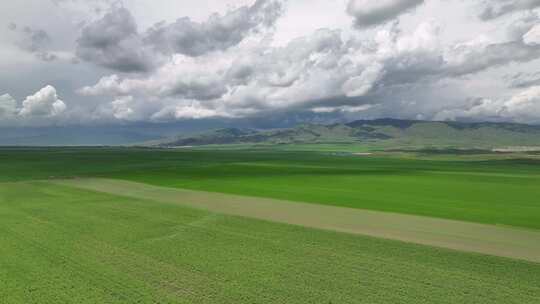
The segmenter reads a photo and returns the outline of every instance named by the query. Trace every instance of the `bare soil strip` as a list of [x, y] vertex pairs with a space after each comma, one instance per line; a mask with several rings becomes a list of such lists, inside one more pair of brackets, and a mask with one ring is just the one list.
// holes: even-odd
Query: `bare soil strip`
[[540, 231], [502, 226], [497, 226], [464, 222], [417, 216], [355, 209], [252, 197], [160, 187], [127, 181], [106, 179], [76, 179], [70, 180], [51, 181], [52, 183], [123, 196], [176, 204], [230, 215], [241, 216], [309, 227], [397, 240], [464, 251], [525, 260], [540, 263]]

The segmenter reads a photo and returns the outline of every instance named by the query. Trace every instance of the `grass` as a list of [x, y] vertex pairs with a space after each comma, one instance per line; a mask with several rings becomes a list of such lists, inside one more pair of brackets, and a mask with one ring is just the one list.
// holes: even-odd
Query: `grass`
[[412, 158], [370, 157], [303, 152], [293, 152], [262, 150], [236, 151], [212, 151], [88, 148], [15, 149], [0, 149], [0, 173], [0, 181], [11, 181], [75, 176], [116, 178], [164, 186], [263, 197], [426, 216], [490, 224], [505, 225], [536, 229], [540, 229], [540, 161], [533, 159], [472, 160], [468, 155], [465, 162], [460, 156], [447, 156], [443, 159], [424, 160]]
[[540, 263], [540, 230], [528, 230], [503, 226], [497, 226], [446, 220], [434, 218], [338, 207], [254, 197], [170, 188], [119, 180], [96, 178], [79, 178], [75, 179], [50, 181], [49, 183], [71, 186], [83, 189], [128, 197], [169, 203], [223, 214], [253, 218], [320, 229], [385, 238], [427, 245], [525, 260]]
[[326, 303], [536, 303], [540, 292], [540, 264], [459, 252], [385, 240], [324, 231], [217, 214], [154, 201], [137, 200], [40, 182], [0, 183], [0, 303]]

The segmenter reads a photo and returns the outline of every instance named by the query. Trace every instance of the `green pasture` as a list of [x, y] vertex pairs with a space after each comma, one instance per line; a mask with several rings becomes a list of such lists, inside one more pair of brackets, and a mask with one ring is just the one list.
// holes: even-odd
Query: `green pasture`
[[[77, 189], [45, 182], [0, 183], [0, 303], [256, 303], [537, 303], [540, 292], [540, 264], [442, 249], [399, 242], [305, 228], [213, 213], [160, 202], [123, 197]], [[79, 167], [58, 167], [55, 174], [85, 172]], [[112, 172], [122, 163], [110, 161], [108, 169]], [[71, 154], [62, 158], [88, 157], [85, 153]], [[87, 170], [94, 175], [97, 169], [86, 162]], [[35, 174], [45, 174], [35, 165]], [[25, 174], [21, 168], [19, 179]]]
[[533, 159], [473, 159], [457, 155], [428, 160], [411, 157], [360, 156], [340, 153], [301, 152], [262, 150], [212, 151], [134, 149], [124, 148], [71, 148], [29, 149], [13, 148], [0, 150], [0, 181], [16, 181], [32, 179], [48, 179], [64, 177], [103, 177], [128, 180], [162, 186], [254, 196], [399, 213], [410, 214], [499, 225], [505, 225], [536, 229], [540, 229], [540, 161]]

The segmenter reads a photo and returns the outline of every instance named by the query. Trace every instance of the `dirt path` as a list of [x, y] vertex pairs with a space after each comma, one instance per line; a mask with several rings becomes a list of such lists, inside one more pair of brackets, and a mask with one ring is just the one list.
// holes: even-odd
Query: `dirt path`
[[309, 227], [378, 237], [459, 250], [526, 260], [540, 263], [540, 231], [508, 227], [488, 225], [416, 216], [363, 210], [260, 198], [160, 187], [127, 181], [106, 179], [77, 179], [71, 180], [52, 181], [52, 183], [123, 196], [172, 203], [232, 215], [242, 216]]

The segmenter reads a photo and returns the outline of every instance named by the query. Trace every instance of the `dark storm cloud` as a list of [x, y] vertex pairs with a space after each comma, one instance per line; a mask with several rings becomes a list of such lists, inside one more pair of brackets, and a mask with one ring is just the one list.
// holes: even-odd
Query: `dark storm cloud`
[[179, 53], [190, 56], [199, 56], [214, 51], [227, 49], [238, 44], [247, 36], [264, 28], [272, 27], [282, 12], [282, 6], [281, 2], [272, 0], [258, 0], [251, 6], [244, 6], [223, 15], [216, 13], [212, 14], [205, 22], [200, 23], [192, 21], [189, 17], [183, 17], [170, 24], [164, 22], [156, 24], [147, 31], [145, 41], [149, 44], [153, 45], [157, 51], [163, 52], [169, 54]]
[[537, 7], [540, 7], [540, 0], [484, 0], [481, 5], [482, 5], [482, 10], [479, 16], [482, 20], [490, 20], [518, 11], [527, 10], [531, 10]]
[[137, 25], [134, 18], [128, 10], [122, 7], [118, 8], [114, 7], [100, 19], [89, 24], [82, 29], [81, 35], [77, 41], [77, 48], [76, 53], [79, 58], [85, 61], [120, 72], [146, 72], [152, 69], [154, 63], [154, 59], [152, 55], [144, 45], [140, 36], [137, 30]]
[[213, 51], [224, 50], [236, 45], [249, 35], [272, 26], [281, 14], [282, 10], [281, 2], [272, 0], [258, 0], [251, 6], [244, 6], [223, 15], [215, 13], [205, 22], [200, 23], [194, 22], [187, 17], [181, 18], [170, 24], [163, 22], [154, 25], [144, 33], [139, 33], [135, 19], [125, 7], [113, 8], [102, 18], [84, 27], [78, 40], [77, 55], [83, 60], [120, 72], [150, 72], [163, 55], [182, 54], [189, 56], [199, 56]]
[[361, 28], [377, 25], [394, 19], [400, 15], [424, 3], [424, 0], [376, 0], [378, 1], [370, 0], [350, 0], [348, 5], [347, 12], [354, 17], [356, 27]]

